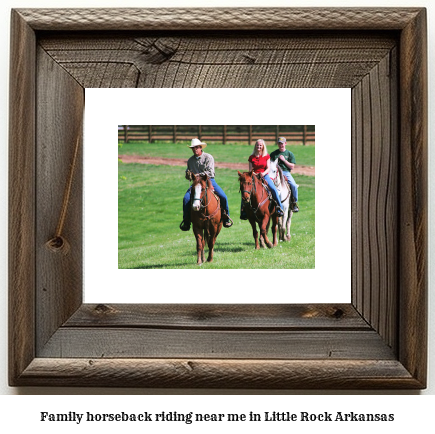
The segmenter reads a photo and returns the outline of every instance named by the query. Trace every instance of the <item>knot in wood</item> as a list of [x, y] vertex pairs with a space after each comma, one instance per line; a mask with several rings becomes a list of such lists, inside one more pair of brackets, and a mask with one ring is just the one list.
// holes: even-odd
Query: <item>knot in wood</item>
[[60, 236], [55, 236], [49, 240], [45, 243], [45, 247], [50, 251], [54, 253], [63, 253], [61, 254], [66, 255], [68, 254], [70, 250], [70, 246], [66, 239], [64, 237]]

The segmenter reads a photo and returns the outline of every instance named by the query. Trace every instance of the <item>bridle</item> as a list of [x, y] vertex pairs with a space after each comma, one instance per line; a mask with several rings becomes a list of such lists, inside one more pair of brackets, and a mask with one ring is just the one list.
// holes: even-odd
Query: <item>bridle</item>
[[[201, 190], [200, 197], [193, 197], [193, 202], [197, 200], [201, 201], [200, 202], [200, 208], [206, 208], [210, 202], [210, 201], [204, 205], [203, 206], [204, 201], [204, 197], [201, 197], [203, 191], [204, 192], [205, 190], [205, 200], [206, 202], [208, 197], [207, 192], [209, 187], [207, 185], [205, 188], [201, 186]], [[194, 192], [196, 192], [196, 189], [194, 189]]]
[[[199, 200], [200, 204], [200, 210], [204, 210], [207, 208], [211, 201], [211, 194], [209, 198], [208, 192], [209, 188], [207, 181], [205, 182], [205, 186], [204, 188], [201, 184], [201, 191], [200, 196], [199, 198], [194, 196], [192, 199], [192, 202], [196, 201], [194, 200]], [[219, 211], [220, 207], [220, 201], [216, 194], [212, 192], [212, 195], [216, 198], [217, 202], [217, 206], [214, 212], [206, 216], [204, 212], [200, 215], [205, 219], [210, 219]], [[202, 198], [202, 192], [206, 192]], [[194, 189], [194, 192], [196, 192], [196, 189]]]
[[[252, 183], [248, 182], [243, 182], [243, 185], [252, 185], [252, 187], [250, 191], [248, 190], [244, 190], [242, 191], [240, 186], [240, 190], [242, 193], [248, 193], [249, 195], [249, 200], [247, 203], [250, 207], [253, 212], [256, 219], [258, 220], [256, 214], [259, 208], [267, 201], [269, 197], [267, 193], [265, 199], [261, 201], [259, 205], [255, 208], [252, 205], [252, 192], [256, 193], [256, 183], [254, 179], [254, 174], [252, 174], [251, 177]], [[262, 197], [263, 199], [263, 194], [266, 190], [263, 186]]]
[[[276, 172], [276, 177], [274, 178], [272, 178], [269, 174], [270, 178], [276, 187], [278, 187], [283, 184], [281, 181], [281, 176], [282, 176], [278, 170], [278, 166]], [[284, 200], [283, 198], [281, 201], [281, 202], [285, 202], [290, 195], [291, 193], [291, 191], [287, 182], [284, 182], [285, 187], [286, 186], [288, 194], [287, 195]]]
[[243, 193], [248, 193], [249, 197], [249, 202], [248, 202], [251, 206], [251, 198], [252, 192], [256, 193], [256, 188], [255, 183], [253, 179], [252, 177], [252, 182], [244, 182], [243, 185], [252, 185], [251, 190], [244, 190], [242, 191], [240, 187], [240, 191]]

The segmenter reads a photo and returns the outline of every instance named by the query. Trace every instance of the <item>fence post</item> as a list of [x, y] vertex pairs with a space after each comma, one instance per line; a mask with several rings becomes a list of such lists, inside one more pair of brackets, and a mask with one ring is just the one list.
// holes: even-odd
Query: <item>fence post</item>
[[279, 125], [277, 125], [276, 128], [276, 143], [278, 143], [279, 137]]
[[148, 127], [148, 140], [150, 144], [152, 140], [152, 127], [150, 124]]
[[202, 127], [200, 124], [198, 127], [198, 138], [201, 142], [202, 140]]
[[122, 126], [124, 127], [124, 143], [128, 143], [128, 126], [126, 125]]
[[173, 143], [176, 143], [177, 137], [177, 129], [176, 125], [173, 125]]
[[223, 142], [224, 146], [226, 144], [227, 136], [227, 127], [225, 124], [223, 127]]
[[248, 140], [248, 144], [251, 145], [252, 141], [252, 125], [249, 125], [249, 130], [248, 134], [249, 134]]
[[307, 127], [305, 124], [303, 127], [303, 144], [305, 147], [306, 143], [306, 139]]

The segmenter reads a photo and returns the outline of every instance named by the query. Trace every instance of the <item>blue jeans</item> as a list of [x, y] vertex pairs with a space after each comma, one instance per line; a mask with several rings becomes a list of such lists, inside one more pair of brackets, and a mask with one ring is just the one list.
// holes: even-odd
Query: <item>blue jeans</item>
[[267, 173], [264, 177], [265, 181], [266, 180], [269, 187], [270, 188], [273, 199], [277, 202], [280, 208], [282, 209], [282, 204], [276, 188], [273, 182]]
[[[222, 209], [225, 210], [228, 216], [230, 215], [229, 210], [227, 197], [222, 189], [216, 182], [214, 178], [209, 178], [217, 195], [220, 199], [220, 204]], [[191, 223], [191, 208], [190, 204], [191, 198], [191, 187], [189, 187], [183, 199], [183, 221]]]
[[[272, 196], [274, 200], [278, 203], [279, 206], [282, 210], [282, 204], [277, 190], [276, 187], [271, 179], [267, 173], [264, 177], [271, 191]], [[242, 199], [241, 209], [243, 212], [243, 201]]]
[[299, 201], [298, 200], [298, 190], [297, 185], [295, 181], [290, 172], [286, 171], [283, 171], [283, 174], [286, 178], [290, 186], [291, 192], [295, 202]]

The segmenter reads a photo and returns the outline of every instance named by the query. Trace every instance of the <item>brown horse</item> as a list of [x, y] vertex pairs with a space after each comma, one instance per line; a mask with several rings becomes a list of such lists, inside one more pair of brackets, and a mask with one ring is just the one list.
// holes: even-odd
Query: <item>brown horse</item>
[[[247, 215], [253, 231], [253, 235], [255, 242], [255, 250], [260, 248], [256, 224], [257, 222], [260, 230], [260, 242], [263, 248], [265, 243], [270, 249], [278, 244], [277, 234], [278, 216], [276, 213], [276, 205], [269, 197], [269, 195], [259, 178], [252, 171], [242, 173], [238, 172], [243, 205]], [[267, 233], [272, 219], [272, 224], [273, 244], [268, 240]]]
[[206, 175], [194, 175], [191, 193], [192, 197], [191, 219], [193, 227], [193, 231], [196, 239], [197, 247], [197, 264], [200, 265], [204, 262], [204, 252], [205, 244], [208, 243], [209, 254], [206, 262], [212, 262], [213, 258], [215, 241], [222, 227], [220, 202], [219, 198], [214, 192], [211, 182]]

